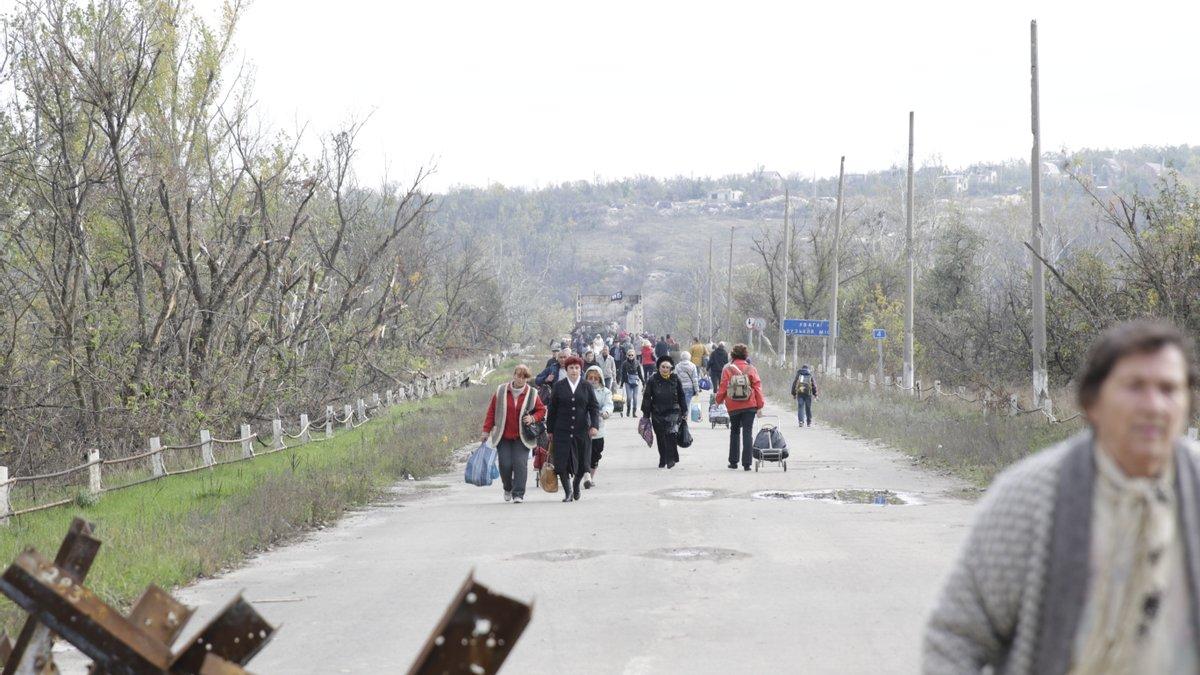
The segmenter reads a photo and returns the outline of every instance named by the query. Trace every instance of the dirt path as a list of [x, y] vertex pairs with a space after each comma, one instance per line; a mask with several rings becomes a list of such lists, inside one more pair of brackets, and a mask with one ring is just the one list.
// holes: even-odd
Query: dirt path
[[[973, 505], [954, 496], [962, 484], [912, 467], [904, 455], [853, 441], [822, 425], [802, 430], [781, 410], [785, 434], [793, 450], [788, 472], [772, 464], [757, 473], [726, 469], [727, 431], [703, 426], [695, 430], [696, 442], [673, 470], [657, 470], [657, 455], [636, 436], [633, 419], [612, 419], [598, 483], [579, 503], [561, 504], [560, 496], [532, 490], [524, 505], [502, 503], [500, 486], [477, 488], [461, 483], [461, 473], [397, 486], [395, 500], [355, 515], [301, 543], [260, 556], [239, 570], [179, 591], [181, 600], [210, 612], [240, 588], [282, 630], [252, 665], [261, 673], [404, 672], [469, 570], [497, 591], [536, 603], [533, 621], [504, 669], [511, 673], [764, 673], [769, 672], [904, 673], [917, 671], [922, 623], [964, 534]], [[917, 503], [904, 506], [754, 498], [762, 492], [848, 489], [891, 489]]]

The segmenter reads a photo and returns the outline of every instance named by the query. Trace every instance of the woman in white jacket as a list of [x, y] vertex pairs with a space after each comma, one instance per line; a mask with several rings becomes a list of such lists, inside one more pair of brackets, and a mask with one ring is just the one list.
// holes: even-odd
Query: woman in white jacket
[[699, 372], [695, 364], [691, 363], [691, 354], [686, 351], [680, 352], [680, 362], [675, 368], [675, 373], [679, 378], [683, 388], [685, 408], [683, 414], [686, 418], [690, 413], [690, 404], [692, 399], [700, 390], [699, 380], [700, 380]]
[[592, 386], [595, 391], [600, 411], [600, 425], [597, 433], [591, 440], [591, 461], [590, 470], [585, 474], [583, 485], [585, 489], [595, 486], [595, 476], [604, 448], [605, 421], [614, 413], [614, 404], [611, 390], [604, 385], [604, 377], [601, 368], [597, 366], [592, 366], [587, 369], [584, 376], [586, 381]]

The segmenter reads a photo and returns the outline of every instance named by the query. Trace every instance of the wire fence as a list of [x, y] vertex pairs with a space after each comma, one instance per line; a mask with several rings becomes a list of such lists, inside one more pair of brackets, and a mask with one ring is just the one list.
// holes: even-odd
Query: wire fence
[[403, 402], [427, 399], [450, 390], [480, 383], [515, 350], [505, 350], [485, 357], [468, 368], [448, 371], [434, 377], [423, 377], [380, 394], [376, 392], [342, 405], [340, 412], [331, 404], [318, 419], [310, 420], [308, 414], [300, 414], [296, 432], [287, 432], [281, 419], [272, 419], [270, 436], [253, 431], [250, 424], [241, 424], [239, 434], [233, 438], [213, 438], [209, 430], [200, 430], [198, 441], [164, 444], [159, 436], [148, 438], [148, 449], [127, 456], [104, 460], [97, 449], [87, 450], [83, 464], [53, 472], [9, 478], [7, 466], [0, 466], [0, 523], [9, 523], [11, 518], [74, 503], [85, 505], [93, 503], [104, 494], [162, 479], [246, 461], [333, 438], [337, 432], [358, 428], [370, 421], [379, 411]]
[[[837, 368], [827, 371], [818, 365], [817, 372], [828, 378], [862, 385], [874, 390], [901, 392], [914, 396], [919, 400], [953, 399], [968, 405], [979, 405], [983, 411], [995, 411], [1014, 416], [1037, 415], [1052, 424], [1062, 424], [1072, 422], [1082, 417], [1082, 412], [1076, 412], [1066, 417], [1058, 417], [1050, 406], [1041, 406], [1030, 408], [1023, 407], [1015, 394], [994, 391], [984, 388], [968, 393], [966, 387], [960, 386], [949, 389], [943, 387], [940, 380], [934, 380], [932, 386], [923, 386], [922, 380], [914, 380], [913, 386], [904, 386], [901, 377], [884, 376], [880, 382], [876, 374]], [[1188, 438], [1196, 441], [1200, 436], [1200, 431], [1195, 427], [1188, 427]]]

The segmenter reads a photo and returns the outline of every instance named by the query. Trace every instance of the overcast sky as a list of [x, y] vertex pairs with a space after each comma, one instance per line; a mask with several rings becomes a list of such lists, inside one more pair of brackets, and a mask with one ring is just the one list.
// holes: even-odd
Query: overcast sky
[[1029, 156], [1029, 20], [1039, 20], [1043, 149], [1199, 143], [1196, 32], [1200, 11], [1196, 2], [1026, 2], [1017, 0], [865, 3], [612, 1], [493, 2], [340, 0], [254, 0], [238, 32], [239, 58], [251, 64], [263, 116], [289, 130], [304, 122], [314, 138], [353, 116], [372, 116], [363, 134], [359, 174], [365, 178], [409, 176], [419, 165], [437, 162], [436, 189], [458, 184], [540, 185], [569, 180], [647, 175], [719, 175], [765, 167], [787, 173], [833, 175], [843, 153], [850, 173], [905, 163], [908, 110], [915, 110], [918, 161], [940, 156], [949, 166]]

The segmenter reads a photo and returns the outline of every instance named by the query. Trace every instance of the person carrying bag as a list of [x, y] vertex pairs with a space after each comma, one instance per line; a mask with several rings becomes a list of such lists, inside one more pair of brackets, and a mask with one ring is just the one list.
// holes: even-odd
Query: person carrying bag
[[518, 503], [523, 502], [528, 476], [528, 462], [531, 450], [537, 447], [539, 435], [543, 432], [547, 410], [528, 382], [532, 375], [531, 370], [523, 363], [514, 368], [512, 380], [499, 386], [491, 400], [483, 427], [482, 440], [495, 448], [500, 476], [504, 489], [504, 501]]

